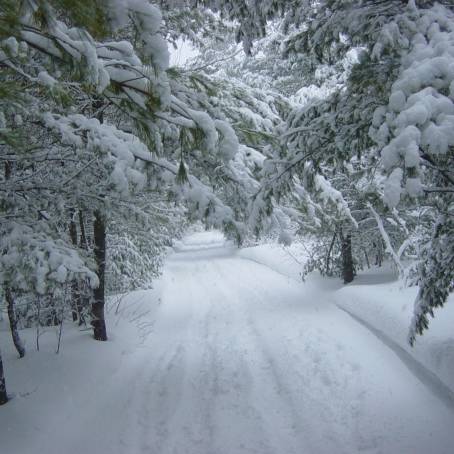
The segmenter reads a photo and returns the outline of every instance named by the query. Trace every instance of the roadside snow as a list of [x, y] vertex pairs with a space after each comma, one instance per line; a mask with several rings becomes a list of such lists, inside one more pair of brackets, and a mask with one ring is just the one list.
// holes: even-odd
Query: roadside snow
[[341, 289], [336, 293], [334, 301], [342, 308], [346, 309], [361, 319], [379, 330], [434, 373], [454, 392], [454, 299], [452, 295], [445, 307], [436, 311], [435, 317], [430, 323], [430, 329], [422, 336], [417, 337], [415, 347], [410, 347], [407, 340], [408, 329], [413, 315], [413, 305], [417, 292], [417, 288], [402, 288], [402, 284], [397, 281], [391, 282], [380, 282], [384, 275], [377, 270], [372, 270], [361, 275], [359, 280]]
[[[380, 268], [375, 267], [361, 271], [351, 284], [344, 286], [336, 279], [322, 278], [315, 273], [307, 278], [306, 286], [315, 287], [325, 291], [324, 298], [380, 331], [437, 376], [454, 393], [454, 294], [450, 297], [445, 307], [436, 311], [435, 317], [430, 323], [430, 329], [422, 336], [417, 337], [416, 343], [413, 348], [408, 344], [407, 336], [413, 313], [413, 304], [417, 294], [417, 287], [405, 288], [397, 278], [396, 271], [390, 263]], [[303, 245], [296, 243], [287, 248], [274, 244], [266, 244], [240, 250], [238, 255], [269, 267], [275, 271], [296, 280], [301, 280], [300, 269], [307, 255]]]
[[265, 266], [273, 270], [298, 282], [302, 282], [302, 277], [301, 273], [303, 265], [307, 255], [303, 245], [295, 242], [290, 247], [286, 247], [279, 244], [261, 244], [257, 246], [240, 249], [237, 252], [237, 256]]
[[0, 409], [0, 437], [2, 454], [120, 453], [125, 452], [121, 444], [123, 439], [134, 435], [134, 427], [129, 427], [128, 422], [136, 410], [136, 406], [131, 405], [131, 394], [142, 364], [149, 352], [143, 348], [152, 329], [156, 311], [160, 303], [161, 283], [157, 282], [154, 289], [134, 292], [122, 298], [112, 298], [108, 308], [107, 318], [109, 342], [94, 342], [89, 327], [78, 329], [69, 324], [64, 326], [62, 346], [59, 355], [55, 354], [57, 346], [57, 328], [45, 328], [40, 337], [40, 352], [36, 351], [36, 331], [32, 329], [21, 330], [21, 335], [27, 351], [25, 358], [19, 359], [11, 341], [5, 320], [0, 323], [0, 338], [8, 390], [12, 400]]

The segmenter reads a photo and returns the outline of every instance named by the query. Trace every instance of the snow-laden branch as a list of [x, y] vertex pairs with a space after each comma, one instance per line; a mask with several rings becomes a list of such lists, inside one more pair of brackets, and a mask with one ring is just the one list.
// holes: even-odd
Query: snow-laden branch
[[35, 291], [39, 294], [45, 294], [49, 286], [66, 283], [76, 279], [87, 278], [91, 286], [96, 287], [99, 281], [95, 273], [86, 266], [85, 261], [81, 258], [76, 250], [68, 246], [63, 240], [52, 238], [46, 231], [46, 225], [38, 226], [30, 227], [11, 222], [7, 231], [2, 232], [2, 237], [0, 241], [0, 247], [3, 252], [0, 258], [0, 270], [2, 281], [14, 288], [25, 291]]
[[[400, 260], [400, 255], [395, 252], [393, 248], [388, 234], [385, 229], [382, 221], [379, 215], [369, 202], [367, 205], [375, 219], [377, 223], [378, 228], [385, 244], [385, 250], [389, 253], [393, 260], [398, 270], [400, 276], [402, 277], [404, 273], [404, 268]], [[399, 251], [401, 255], [403, 251]]]

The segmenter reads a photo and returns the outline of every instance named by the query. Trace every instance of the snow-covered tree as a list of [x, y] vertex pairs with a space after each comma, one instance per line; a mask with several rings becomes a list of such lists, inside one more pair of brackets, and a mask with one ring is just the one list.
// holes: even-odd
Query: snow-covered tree
[[454, 126], [454, 74], [451, 69], [454, 53], [454, 15], [453, 6], [429, 5], [425, 8], [410, 2], [405, 12], [395, 18], [382, 32], [389, 35], [392, 31], [395, 39], [406, 42], [406, 46], [400, 50], [400, 64], [398, 77], [392, 85], [387, 102], [375, 112], [372, 134], [381, 149], [382, 162], [387, 174], [385, 186], [385, 201], [390, 208], [406, 209], [410, 205], [425, 210], [425, 232], [420, 239], [419, 291], [415, 306], [415, 313], [409, 335], [410, 342], [414, 343], [416, 333], [421, 334], [428, 325], [427, 315], [434, 315], [433, 309], [443, 305], [452, 289], [454, 256], [452, 246], [454, 242], [453, 217], [454, 195], [454, 174], [452, 170], [454, 161], [454, 137], [452, 133]]
[[[268, 165], [269, 171], [254, 211], [257, 221], [269, 214], [270, 199], [292, 193], [300, 182], [307, 192], [303, 198], [308, 210], [312, 205], [309, 199], [328, 193], [339, 195], [337, 205], [365, 211], [372, 202], [373, 216], [386, 249], [396, 263], [399, 256], [394, 249], [405, 250], [416, 234], [424, 244], [420, 249], [419, 294], [415, 308], [415, 316], [410, 334], [410, 341], [427, 326], [427, 314], [432, 314], [434, 307], [443, 305], [452, 286], [452, 258], [446, 244], [452, 242], [452, 159], [452, 41], [453, 5], [449, 2], [408, 1], [389, 0], [380, 2], [327, 0], [318, 2], [269, 0], [265, 2], [215, 2], [224, 15], [239, 22], [237, 37], [242, 40], [246, 51], [250, 54], [255, 40], [266, 35], [268, 20], [282, 21], [276, 28], [284, 33], [281, 47], [286, 55], [317, 70], [332, 68], [338, 82], [324, 93], [323, 99], [307, 102], [291, 114], [282, 132], [285, 141]], [[338, 185], [342, 179], [328, 173], [335, 169], [338, 175], [354, 155], [368, 161], [370, 181], [377, 180], [376, 192], [363, 199], [363, 205], [358, 207], [358, 199], [349, 199], [349, 190]], [[385, 226], [381, 220], [394, 218], [411, 221], [405, 226], [395, 229], [395, 220]], [[421, 223], [412, 222], [410, 212], [419, 212]], [[382, 181], [373, 177], [380, 171], [388, 176]], [[348, 58], [354, 58], [350, 65], [344, 66]], [[342, 65], [346, 70], [342, 78]]]
[[[164, 28], [160, 10], [147, 1], [109, 1], [99, 5], [82, 0], [76, 2], [31, 0], [22, 2], [6, 1], [0, 5], [0, 134], [2, 159], [6, 165], [1, 180], [2, 238], [1, 274], [4, 287], [20, 298], [25, 293], [51, 298], [69, 288], [72, 296], [71, 310], [74, 318], [81, 317], [80, 297], [87, 287], [92, 286], [91, 309], [95, 338], [105, 341], [104, 304], [106, 281], [105, 270], [132, 278], [119, 243], [129, 244], [128, 255], [140, 250], [142, 263], [138, 278], [126, 287], [143, 285], [148, 264], [155, 271], [160, 259], [155, 256], [179, 229], [183, 221], [180, 208], [172, 209], [175, 202], [184, 204], [189, 219], [201, 219], [240, 241], [246, 232], [244, 225], [247, 193], [255, 185], [252, 173], [245, 169], [244, 147], [238, 160], [239, 141], [228, 120], [232, 107], [209, 96], [211, 87], [195, 77], [178, 76], [169, 70], [167, 44], [163, 36], [176, 39], [184, 28], [180, 24], [187, 18], [162, 2], [167, 22]], [[155, 235], [154, 247], [145, 248], [144, 235]], [[114, 247], [109, 254], [109, 238]], [[137, 228], [130, 222], [137, 218]]]

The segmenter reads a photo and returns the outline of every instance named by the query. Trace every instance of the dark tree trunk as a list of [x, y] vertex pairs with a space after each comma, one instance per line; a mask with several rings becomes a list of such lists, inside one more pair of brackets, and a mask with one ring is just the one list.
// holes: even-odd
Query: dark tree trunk
[[105, 298], [105, 271], [106, 249], [106, 228], [104, 219], [102, 215], [99, 211], [95, 211], [94, 216], [94, 254], [98, 272], [99, 286], [94, 291], [94, 301], [92, 304], [92, 324], [94, 331], [94, 339], [106, 342], [107, 338], [104, 314]]
[[354, 267], [352, 254], [352, 250], [351, 233], [349, 233], [345, 236], [341, 237], [342, 262], [342, 276], [345, 283], [349, 283], [353, 281], [354, 277]]
[[86, 234], [84, 218], [83, 214], [81, 210], [79, 210], [79, 218], [80, 238], [80, 242], [79, 244], [81, 248], [87, 250], [88, 248], [88, 244]]
[[[71, 306], [72, 318], [73, 322], [80, 320], [80, 314], [79, 310], [80, 300], [80, 294], [78, 286], [78, 282], [74, 281], [71, 286]], [[77, 232], [77, 228], [76, 223], [74, 219], [75, 211], [71, 208], [70, 213], [69, 233], [72, 244], [76, 247], [78, 243]]]
[[4, 167], [5, 175], [5, 180], [9, 180], [11, 176], [12, 170], [12, 163], [9, 161], [5, 161]]
[[5, 381], [3, 365], [1, 353], [0, 351], [0, 405], [2, 405], [8, 402], [8, 397], [6, 391], [6, 381]]
[[376, 247], [376, 256], [375, 265], [379, 266], [380, 267], [382, 266], [383, 258], [383, 244], [381, 240], [379, 240]]
[[[92, 324], [94, 331], [94, 339], [102, 341], [106, 341], [107, 337], [104, 313], [105, 299], [105, 284], [106, 252], [106, 229], [105, 220], [100, 211], [96, 210], [94, 213], [94, 250], [95, 260], [97, 268], [99, 281], [99, 286], [95, 289], [93, 294], [94, 300], [92, 304]], [[103, 99], [99, 97], [94, 99], [92, 105], [95, 110], [94, 116], [103, 124]]]
[[333, 247], [335, 243], [336, 235], [337, 237], [337, 233], [336, 231], [333, 235], [332, 240], [331, 242], [326, 256], [325, 271], [327, 275], [330, 275], [330, 260]]
[[[8, 397], [6, 391], [6, 383], [4, 373], [3, 363], [2, 361], [1, 350], [0, 353], [0, 405], [6, 404], [8, 401]], [[11, 177], [12, 166], [11, 162], [7, 161], [6, 161], [4, 165], [5, 176], [5, 180], [7, 180]], [[8, 314], [9, 312], [9, 307], [8, 309]], [[4, 205], [3, 203], [1, 204]], [[5, 208], [4, 206], [2, 207]]]
[[364, 250], [365, 258], [368, 269], [370, 269], [370, 263], [368, 255], [367, 250]]
[[[87, 292], [82, 291], [83, 286], [81, 285], [79, 288], [80, 293], [79, 308], [80, 319], [79, 320], [79, 326], [86, 323], [85, 316], [85, 310], [88, 310], [90, 304], [90, 300], [86, 293]], [[85, 224], [84, 217], [82, 210], [79, 210], [79, 227], [80, 231], [79, 246], [83, 249], [88, 250], [88, 242], [86, 234]]]
[[5, 297], [7, 304], [7, 309], [10, 327], [13, 342], [21, 359], [25, 356], [25, 349], [18, 333], [17, 320], [15, 312], [14, 303], [14, 299], [10, 288], [5, 286]]
[[[17, 325], [17, 320], [14, 305], [14, 300], [11, 289], [8, 285], [5, 285], [4, 290], [10, 327], [13, 342], [17, 350], [20, 357], [21, 358], [25, 356], [25, 349], [19, 335]], [[5, 388], [5, 384], [3, 374], [3, 367], [1, 363], [1, 356], [0, 359], [0, 405], [3, 398], [1, 396], [2, 392]], [[12, 172], [12, 164], [10, 161], [6, 161], [4, 166], [5, 174], [5, 180], [9, 180], [11, 176]], [[6, 394], [6, 390], [4, 391], [6, 400], [4, 403], [7, 401]]]

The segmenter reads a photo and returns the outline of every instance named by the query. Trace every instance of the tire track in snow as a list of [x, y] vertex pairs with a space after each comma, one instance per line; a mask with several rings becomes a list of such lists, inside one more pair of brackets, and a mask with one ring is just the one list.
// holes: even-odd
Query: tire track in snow
[[143, 408], [141, 425], [142, 431], [142, 446], [143, 452], [156, 452], [163, 453], [172, 434], [169, 429], [172, 420], [175, 416], [179, 408], [179, 401], [183, 392], [182, 387], [185, 374], [185, 348], [180, 344], [172, 350], [170, 359], [161, 363], [156, 363], [158, 369], [155, 373], [145, 384], [145, 389], [150, 395], [143, 395]]
[[[201, 281], [210, 302], [210, 310], [204, 321], [205, 329], [209, 334], [206, 338], [208, 349], [210, 353], [210, 362], [213, 375], [213, 385], [211, 397], [213, 404], [213, 418], [214, 438], [228, 437], [237, 432], [237, 448], [233, 451], [214, 443], [212, 452], [216, 454], [238, 452], [255, 452], [259, 454], [275, 454], [279, 451], [276, 446], [271, 446], [268, 436], [263, 424], [263, 417], [250, 401], [253, 382], [253, 374], [250, 367], [250, 361], [245, 355], [245, 346], [240, 341], [243, 337], [243, 330], [236, 313], [232, 306], [232, 292], [221, 284], [225, 278], [223, 268], [220, 264], [220, 259], [210, 262], [210, 275]], [[222, 426], [231, 423], [230, 433]], [[245, 434], [252, 439], [243, 439]], [[230, 422], [226, 416], [233, 416]]]
[[[254, 396], [254, 401], [249, 404], [264, 425], [268, 415], [259, 412], [259, 407], [263, 412], [264, 400], [269, 400], [272, 395], [273, 408], [266, 409], [280, 415], [279, 419], [286, 418], [285, 429], [289, 433], [283, 438], [281, 433], [276, 433], [276, 426], [268, 426], [266, 432], [273, 433], [278, 436], [279, 440], [275, 441], [270, 449], [271, 453], [281, 452], [287, 454], [291, 452], [300, 454], [306, 448], [310, 452], [315, 452], [313, 446], [308, 445], [309, 440], [303, 436], [306, 423], [301, 417], [295, 405], [294, 399], [289, 390], [270, 351], [266, 347], [265, 341], [252, 321], [252, 316], [245, 310], [247, 306], [241, 302], [251, 297], [254, 292], [248, 287], [241, 287], [237, 281], [232, 282], [231, 276], [236, 275], [230, 273], [227, 264], [227, 259], [212, 265], [221, 270], [219, 274], [223, 277], [219, 281], [219, 291], [223, 296], [219, 301], [229, 301], [227, 308], [235, 313], [235, 328], [237, 337], [242, 339], [243, 343], [240, 355], [249, 372], [255, 379], [253, 386], [259, 385], [263, 389], [258, 390], [266, 395]], [[239, 265], [228, 261], [234, 267]], [[251, 370], [251, 364], [254, 364], [254, 371]], [[258, 297], [263, 299], [263, 294]], [[256, 373], [259, 368], [261, 373]]]
[[[300, 453], [304, 448], [309, 452], [327, 452], [331, 453], [333, 449], [342, 449], [338, 446], [333, 446], [329, 448], [323, 448], [313, 436], [315, 432], [318, 438], [329, 438], [333, 432], [340, 432], [325, 418], [325, 434], [319, 432], [319, 420], [314, 426], [313, 415], [307, 405], [310, 401], [311, 406], [322, 403], [315, 400], [313, 396], [308, 394], [304, 386], [297, 390], [289, 383], [289, 377], [298, 376], [306, 381], [308, 377], [299, 370], [298, 363], [293, 363], [289, 371], [285, 364], [278, 365], [278, 356], [272, 353], [268, 345], [268, 341], [258, 328], [251, 313], [250, 304], [240, 304], [243, 310], [243, 316], [246, 321], [257, 351], [259, 351], [270, 373], [271, 384], [274, 389], [279, 400], [284, 404], [288, 418], [292, 422], [290, 426], [292, 430], [294, 439], [298, 441]], [[269, 298], [265, 291], [269, 283], [268, 280], [260, 290], [254, 285], [242, 285], [236, 281], [231, 287], [236, 289], [239, 300], [247, 300], [259, 307]], [[282, 276], [286, 278], [284, 283], [283, 292], [288, 289], [288, 277], [276, 272], [265, 265], [258, 263], [260, 269], [264, 267], [268, 272], [276, 275], [283, 282]], [[297, 403], [304, 394], [305, 405], [298, 407]], [[235, 268], [239, 265], [231, 263]], [[230, 272], [225, 274], [229, 276]]]
[[[185, 309], [186, 321], [183, 321], [172, 298], [167, 297], [166, 290], [175, 286], [175, 281], [170, 268], [164, 289], [162, 302], [156, 314], [155, 331], [149, 336], [150, 356], [145, 363], [147, 376], [143, 383], [140, 410], [139, 424], [141, 428], [141, 453], [164, 453], [172, 436], [171, 428], [173, 420], [178, 413], [180, 400], [184, 392], [184, 378], [186, 374], [186, 355], [185, 342], [187, 338], [187, 326], [192, 323], [193, 315], [187, 306]], [[185, 295], [190, 299], [193, 292], [192, 285], [187, 285]], [[172, 322], [177, 328], [177, 335], [171, 332]], [[184, 322], [188, 323], [184, 327]]]
[[[218, 279], [219, 275], [212, 268], [206, 277], [207, 270], [206, 263], [200, 262], [193, 266], [190, 282], [183, 281], [178, 271], [173, 277], [173, 295], [184, 295], [178, 304], [191, 306], [194, 317], [189, 322], [184, 332], [169, 333], [169, 339], [160, 348], [164, 348], [164, 353], [148, 369], [156, 368], [145, 387], [152, 395], [150, 399], [145, 399], [142, 419], [144, 428], [142, 448], [143, 452], [211, 454], [216, 454], [236, 452], [222, 447], [219, 441], [226, 440], [228, 431], [223, 428], [222, 413], [233, 414], [232, 422], [238, 421], [252, 410], [243, 404], [241, 392], [238, 399], [231, 400], [232, 395], [228, 391], [232, 385], [238, 389], [243, 385], [224, 363], [226, 358], [235, 359], [235, 368], [244, 369], [239, 351], [235, 342], [226, 350], [226, 339], [232, 339], [231, 327], [227, 334], [220, 323], [230, 308], [225, 303], [224, 295], [211, 286], [211, 282]], [[260, 449], [255, 450], [249, 445], [247, 452], [262, 454], [272, 454], [276, 452], [261, 443]], [[262, 428], [259, 439], [266, 440], [266, 433]], [[178, 367], [185, 362], [184, 377]], [[158, 338], [161, 325], [158, 319], [156, 324]], [[166, 318], [165, 303], [160, 318]], [[192, 413], [184, 413], [186, 408], [190, 408]], [[175, 398], [180, 405], [175, 408]], [[174, 299], [168, 303], [175, 304]], [[180, 376], [178, 381], [174, 375]]]

